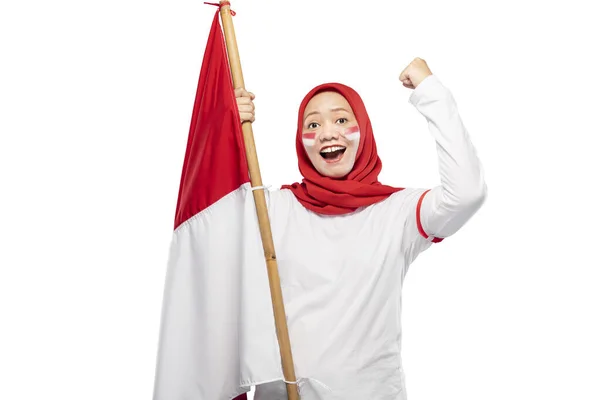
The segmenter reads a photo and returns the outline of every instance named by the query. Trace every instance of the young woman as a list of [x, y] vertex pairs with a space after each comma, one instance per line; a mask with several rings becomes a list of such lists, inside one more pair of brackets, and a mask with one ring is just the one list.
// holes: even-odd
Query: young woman
[[[267, 197], [300, 393], [303, 400], [358, 399], [406, 399], [406, 392], [400, 354], [401, 332], [401, 289], [408, 267], [420, 252], [458, 231], [483, 204], [487, 191], [480, 162], [459, 115], [453, 96], [432, 73], [424, 60], [416, 58], [401, 72], [400, 79], [405, 87], [414, 89], [409, 100], [426, 119], [437, 146], [441, 184], [431, 189], [397, 188], [381, 184], [377, 179], [382, 166], [366, 109], [360, 97], [352, 88], [336, 83], [323, 84], [310, 91], [300, 105], [296, 145], [302, 181], [268, 193]], [[255, 400], [272, 400], [287, 399], [284, 381], [279, 380], [256, 385]], [[238, 88], [236, 95], [241, 121], [254, 121], [253, 94]]]

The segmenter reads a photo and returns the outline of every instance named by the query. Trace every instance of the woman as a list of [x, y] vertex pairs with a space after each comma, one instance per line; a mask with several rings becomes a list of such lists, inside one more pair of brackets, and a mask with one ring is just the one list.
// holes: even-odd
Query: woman
[[[300, 104], [296, 146], [303, 182], [283, 186], [281, 190], [268, 193], [269, 209], [300, 393], [303, 399], [406, 399], [406, 392], [400, 354], [401, 330], [400, 324], [402, 283], [408, 267], [420, 252], [458, 231], [483, 204], [487, 191], [479, 159], [459, 116], [453, 96], [432, 73], [424, 60], [416, 58], [401, 72], [400, 79], [405, 87], [414, 89], [409, 100], [426, 119], [437, 146], [441, 184], [431, 190], [390, 187], [377, 181], [381, 166], [369, 118], [362, 100], [354, 90], [341, 84], [323, 84], [311, 90]], [[255, 400], [286, 399], [285, 383], [279, 380], [257, 385]], [[237, 89], [236, 95], [241, 121], [254, 121], [253, 94]]]

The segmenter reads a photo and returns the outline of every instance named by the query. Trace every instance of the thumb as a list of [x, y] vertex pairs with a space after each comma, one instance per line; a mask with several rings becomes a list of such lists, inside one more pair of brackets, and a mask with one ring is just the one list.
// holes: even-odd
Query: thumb
[[236, 98], [242, 97], [244, 95], [245, 91], [242, 87], [239, 87], [234, 89], [234, 93]]

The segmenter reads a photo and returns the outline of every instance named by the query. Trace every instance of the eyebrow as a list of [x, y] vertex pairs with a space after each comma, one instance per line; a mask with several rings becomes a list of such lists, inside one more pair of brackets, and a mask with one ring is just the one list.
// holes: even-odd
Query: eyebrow
[[[342, 111], [348, 112], [349, 114], [349, 111], [342, 107], [337, 107], [330, 109], [331, 112]], [[307, 118], [308, 120], [308, 117], [314, 114], [321, 114], [317, 111], [314, 111], [306, 115], [305, 119], [304, 117], [304, 121], [305, 123]]]

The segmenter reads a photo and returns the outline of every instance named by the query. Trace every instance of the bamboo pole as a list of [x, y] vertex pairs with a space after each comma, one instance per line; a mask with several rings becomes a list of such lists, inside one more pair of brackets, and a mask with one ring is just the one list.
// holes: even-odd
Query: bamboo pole
[[[299, 400], [297, 384], [288, 382], [295, 382], [296, 380], [289, 336], [276, 257], [264, 191], [255, 189], [253, 192], [268, 274], [271, 295], [276, 329], [279, 343], [283, 370], [289, 400]], [[239, 88], [245, 88], [235, 33], [231, 16], [229, 2], [220, 0], [220, 15], [222, 21], [234, 87]], [[252, 187], [263, 186], [256, 150], [251, 121], [247, 121], [242, 124], [243, 135], [248, 165]]]

